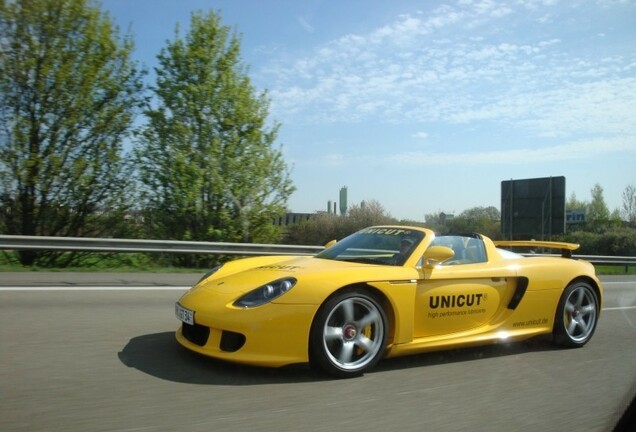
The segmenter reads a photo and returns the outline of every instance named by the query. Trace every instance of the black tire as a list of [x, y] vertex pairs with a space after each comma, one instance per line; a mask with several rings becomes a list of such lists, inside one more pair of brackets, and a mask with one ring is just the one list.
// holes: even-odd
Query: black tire
[[386, 314], [381, 305], [371, 296], [361, 291], [347, 291], [328, 299], [320, 308], [312, 324], [309, 343], [309, 357], [311, 366], [338, 378], [345, 378], [359, 376], [371, 368], [378, 362], [385, 352], [388, 331]]
[[589, 284], [582, 281], [578, 281], [573, 283], [565, 289], [558, 304], [555, 319], [553, 332], [555, 343], [561, 346], [571, 348], [582, 347], [590, 340], [593, 335], [597, 325], [599, 310], [599, 303], [597, 294], [594, 288]]

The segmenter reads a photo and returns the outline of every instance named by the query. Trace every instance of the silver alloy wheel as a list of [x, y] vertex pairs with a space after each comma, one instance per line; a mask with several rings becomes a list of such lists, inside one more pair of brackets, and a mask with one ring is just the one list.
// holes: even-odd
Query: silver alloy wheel
[[379, 351], [383, 349], [384, 337], [384, 322], [380, 311], [375, 303], [362, 297], [349, 297], [338, 303], [331, 311], [325, 321], [322, 336], [324, 349], [331, 363], [339, 369], [347, 371], [358, 370], [363, 368], [375, 359]]
[[597, 303], [596, 296], [591, 287], [586, 284], [580, 284], [573, 289], [566, 299], [563, 311], [563, 320], [565, 330], [572, 341], [578, 343], [585, 342], [591, 335], [595, 328], [597, 316]]

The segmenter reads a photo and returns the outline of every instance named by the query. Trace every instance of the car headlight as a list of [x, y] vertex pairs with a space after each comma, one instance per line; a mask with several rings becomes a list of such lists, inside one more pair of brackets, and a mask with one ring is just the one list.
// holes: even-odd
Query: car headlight
[[271, 282], [252, 291], [251, 291], [240, 298], [234, 303], [234, 306], [242, 307], [246, 308], [259, 306], [269, 302], [289, 291], [297, 282], [295, 278], [285, 278]]
[[210, 276], [218, 271], [222, 266], [223, 265], [218, 265], [213, 268], [203, 276], [200, 279], [195, 285], [197, 285], [206, 279]]

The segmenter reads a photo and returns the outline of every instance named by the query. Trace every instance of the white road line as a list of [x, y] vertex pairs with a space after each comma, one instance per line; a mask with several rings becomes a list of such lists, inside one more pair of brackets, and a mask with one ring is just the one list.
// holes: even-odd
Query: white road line
[[611, 311], [630, 310], [635, 310], [636, 308], [636, 306], [625, 306], [623, 307], [613, 307], [603, 308], [602, 311]]
[[607, 281], [605, 282], [601, 281], [601, 283], [603, 286], [610, 285], [620, 285], [618, 284], [627, 285], [631, 285], [636, 284], [636, 281]]
[[0, 287], [0, 291], [183, 291], [191, 288], [191, 286], [43, 286], [34, 287], [24, 286], [7, 286], [5, 287]]

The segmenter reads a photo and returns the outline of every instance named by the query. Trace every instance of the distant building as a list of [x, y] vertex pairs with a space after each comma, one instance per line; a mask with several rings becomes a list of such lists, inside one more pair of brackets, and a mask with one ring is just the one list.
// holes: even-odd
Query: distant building
[[347, 214], [348, 206], [348, 191], [346, 186], [345, 186], [340, 189], [339, 203], [340, 205], [340, 213], [341, 215], [345, 215]]
[[273, 224], [277, 226], [285, 226], [297, 224], [310, 219], [316, 215], [315, 213], [286, 213], [285, 215], [278, 218], [274, 219]]
[[[273, 220], [273, 224], [277, 226], [285, 226], [294, 225], [309, 220], [319, 214], [324, 214], [324, 211], [318, 211], [314, 213], [300, 213], [290, 212], [280, 217]], [[332, 215], [338, 215], [338, 206], [341, 215], [346, 215], [348, 208], [348, 194], [347, 187], [345, 186], [340, 189], [338, 202], [330, 200], [327, 203], [326, 213]]]
[[450, 221], [454, 219], [456, 217], [452, 214], [447, 214], [443, 212], [439, 215], [441, 225], [445, 225], [447, 221]]

